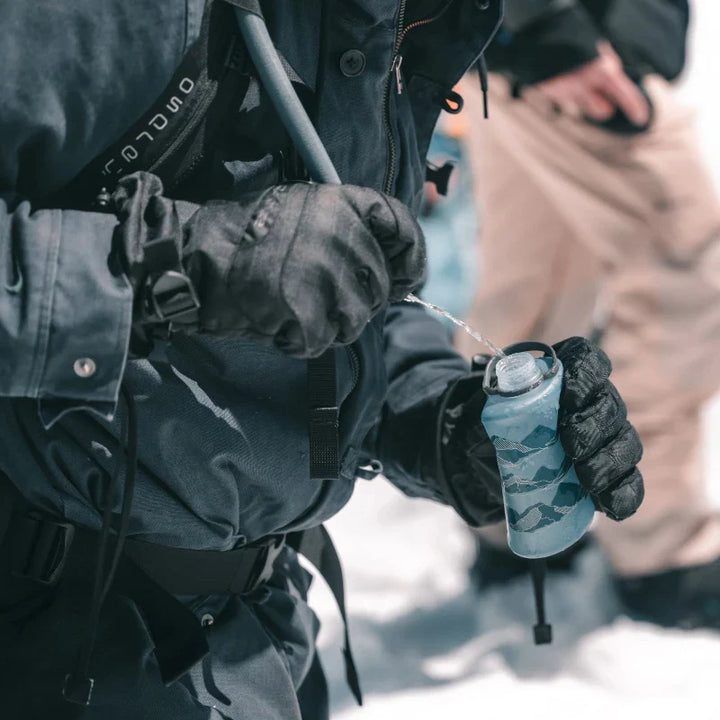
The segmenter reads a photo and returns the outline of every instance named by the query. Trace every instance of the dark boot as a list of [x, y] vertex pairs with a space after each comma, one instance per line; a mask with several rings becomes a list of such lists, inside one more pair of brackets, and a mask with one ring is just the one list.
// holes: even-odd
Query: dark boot
[[617, 591], [627, 613], [631, 618], [649, 622], [666, 627], [677, 627], [685, 629], [702, 628], [720, 629], [720, 558], [710, 563], [671, 570], [651, 575], [617, 578], [615, 583]]
[[[469, 570], [469, 574], [472, 585], [477, 592], [481, 592], [492, 586], [508, 583], [520, 577], [527, 577], [530, 571], [530, 561], [515, 555], [506, 547], [498, 547], [477, 536], [475, 540], [475, 558]], [[593, 541], [590, 536], [586, 535], [574, 545], [561, 553], [547, 559], [547, 570], [551, 572], [567, 572], [572, 570], [573, 564], [580, 552], [591, 545]]]

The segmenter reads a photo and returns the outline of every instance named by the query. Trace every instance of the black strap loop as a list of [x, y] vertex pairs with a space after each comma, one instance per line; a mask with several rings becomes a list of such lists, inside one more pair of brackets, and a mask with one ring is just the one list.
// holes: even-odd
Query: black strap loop
[[346, 611], [343, 572], [339, 557], [332, 541], [323, 525], [304, 531], [290, 534], [287, 539], [289, 545], [314, 565], [326, 581], [332, 592], [340, 612], [344, 626], [344, 645], [343, 652], [346, 668], [346, 680], [358, 704], [362, 706], [362, 694], [357, 670], [352, 653], [349, 632], [348, 620]]
[[339, 456], [338, 416], [335, 359], [335, 351], [331, 348], [321, 356], [308, 362], [308, 418], [310, 477], [314, 480], [333, 480], [338, 478], [340, 469]]

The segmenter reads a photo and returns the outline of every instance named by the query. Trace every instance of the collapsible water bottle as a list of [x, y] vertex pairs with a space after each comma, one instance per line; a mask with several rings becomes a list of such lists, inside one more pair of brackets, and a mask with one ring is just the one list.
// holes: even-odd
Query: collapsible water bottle
[[[533, 559], [545, 558], [565, 550], [581, 538], [591, 523], [595, 509], [592, 500], [579, 482], [572, 464], [566, 456], [557, 434], [558, 412], [563, 373], [562, 365], [551, 347], [540, 343], [521, 343], [507, 348], [505, 356], [493, 357], [486, 370], [484, 389], [488, 396], [482, 415], [482, 421], [496, 449], [498, 464], [502, 480], [509, 547], [516, 555]], [[542, 351], [543, 357], [535, 358], [529, 351]]]

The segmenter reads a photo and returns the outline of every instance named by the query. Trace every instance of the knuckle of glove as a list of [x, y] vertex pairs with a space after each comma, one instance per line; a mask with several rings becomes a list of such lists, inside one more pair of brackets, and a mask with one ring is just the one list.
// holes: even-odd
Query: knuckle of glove
[[613, 487], [605, 490], [593, 496], [596, 507], [613, 520], [620, 521], [629, 517], [637, 511], [644, 498], [644, 485], [642, 475], [638, 469], [634, 468], [630, 473]]
[[361, 189], [373, 194], [367, 197], [365, 217], [368, 227], [379, 244], [385, 257], [391, 282], [389, 298], [391, 302], [399, 301], [424, 282], [426, 270], [426, 252], [424, 234], [409, 209], [399, 200], [376, 191]]
[[564, 367], [563, 389], [560, 402], [561, 410], [573, 411], [585, 407], [605, 384], [610, 374], [611, 368], [611, 363], [605, 352], [596, 346], [591, 345], [585, 338], [573, 337], [554, 346], [558, 356]]
[[564, 414], [559, 420], [559, 433], [561, 442], [567, 454], [574, 460], [584, 460], [595, 453], [610, 440], [618, 435], [625, 425], [627, 417], [627, 409], [615, 386], [608, 381], [605, 388], [596, 395], [591, 406], [578, 411]]
[[594, 496], [620, 485], [640, 461], [642, 454], [642, 445], [635, 429], [628, 421], [624, 421], [623, 426], [619, 434], [595, 453], [584, 460], [575, 462], [575, 467], [578, 478], [584, 487]]

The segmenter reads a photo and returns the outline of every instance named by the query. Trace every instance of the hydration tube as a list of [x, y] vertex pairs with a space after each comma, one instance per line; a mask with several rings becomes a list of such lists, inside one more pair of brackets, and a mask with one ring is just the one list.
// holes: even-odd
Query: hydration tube
[[308, 170], [312, 179], [318, 182], [333, 184], [341, 184], [339, 176], [316, 130], [295, 91], [285, 70], [262, 17], [254, 12], [235, 6], [236, 18], [248, 51], [260, 78], [275, 108]]
[[[284, 126], [288, 132], [312, 179], [317, 182], [332, 184], [341, 184], [340, 178], [315, 128], [291, 83], [268, 31], [263, 16], [256, 11], [234, 6], [237, 21], [247, 49], [262, 82]], [[414, 302], [420, 302], [413, 294], [408, 294], [407, 299]]]

